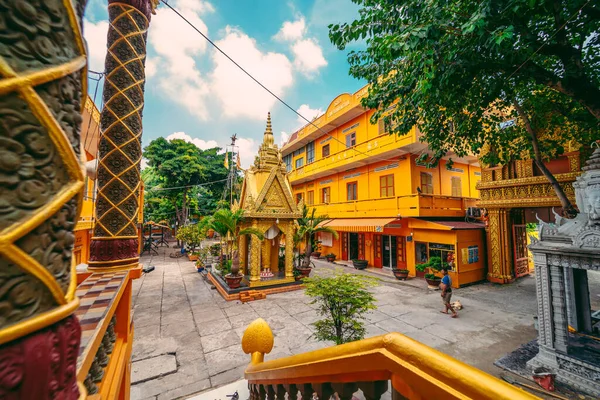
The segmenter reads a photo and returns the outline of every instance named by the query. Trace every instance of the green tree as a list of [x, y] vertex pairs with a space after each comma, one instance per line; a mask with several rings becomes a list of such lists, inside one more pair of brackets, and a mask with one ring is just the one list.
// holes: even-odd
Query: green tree
[[212, 213], [222, 195], [223, 180], [227, 178], [227, 171], [223, 166], [224, 154], [218, 154], [219, 148], [202, 150], [193, 144], [179, 139], [167, 140], [161, 137], [152, 141], [144, 150], [144, 156], [148, 161], [150, 170], [146, 175], [150, 181], [146, 182], [147, 204], [152, 204], [150, 212], [160, 214], [172, 213], [170, 219], [174, 216], [180, 227], [184, 226], [189, 216], [196, 213]]
[[308, 207], [304, 206], [302, 210], [302, 217], [297, 220], [297, 232], [296, 239], [302, 238], [305, 242], [305, 255], [301, 265], [304, 268], [310, 268], [310, 257], [312, 252], [314, 236], [319, 232], [330, 233], [337, 239], [338, 235], [337, 231], [329, 227], [319, 226], [322, 222], [326, 221], [330, 218], [326, 215], [315, 216], [316, 208], [309, 211]]
[[240, 267], [239, 262], [239, 254], [238, 243], [240, 236], [247, 235], [255, 235], [261, 240], [263, 240], [264, 236], [262, 232], [253, 228], [246, 228], [242, 229], [241, 225], [244, 220], [243, 210], [241, 209], [234, 211], [228, 208], [217, 210], [212, 217], [211, 227], [224, 238], [231, 241], [232, 245], [228, 247], [228, 255], [232, 261], [231, 274], [233, 276], [238, 276]]
[[314, 337], [321, 341], [333, 341], [337, 345], [357, 340], [363, 339], [365, 335], [364, 314], [370, 310], [376, 309], [374, 296], [367, 289], [377, 285], [377, 279], [362, 275], [341, 273], [337, 272], [333, 277], [317, 277], [303, 279], [307, 295], [313, 298], [310, 304], [318, 304], [317, 313], [324, 318], [313, 323], [315, 327]]
[[459, 156], [479, 154], [485, 164], [493, 165], [524, 157], [531, 157], [553, 186], [566, 213], [572, 214], [573, 207], [552, 175], [543, 164], [543, 160], [562, 154], [565, 144], [572, 140], [586, 145], [599, 138], [600, 96], [600, 10], [597, 4], [586, 0], [546, 0], [420, 1], [352, 0], [361, 7], [358, 19], [351, 24], [330, 25], [330, 38], [341, 50], [352, 42], [365, 40], [363, 49], [349, 53], [350, 75], [369, 81], [370, 87], [362, 105], [377, 110], [372, 119], [372, 123], [383, 118], [389, 133], [406, 134], [416, 125], [433, 153], [433, 164], [451, 150]]

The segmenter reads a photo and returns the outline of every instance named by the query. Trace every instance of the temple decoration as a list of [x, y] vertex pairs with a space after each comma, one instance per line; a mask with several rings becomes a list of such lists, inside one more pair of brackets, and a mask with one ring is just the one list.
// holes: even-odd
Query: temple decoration
[[73, 314], [79, 303], [75, 295], [77, 280], [71, 259], [74, 240], [73, 228], [78, 219], [84, 181], [80, 158], [80, 132], [87, 77], [85, 47], [81, 33], [80, 19], [86, 1], [18, 1], [0, 2], [0, 143], [0, 330], [0, 398], [75, 399], [80, 395], [75, 374], [81, 327]]
[[[286, 169], [281, 160], [281, 153], [274, 141], [271, 123], [271, 118], [269, 113], [262, 143], [254, 164], [246, 171], [239, 204], [234, 204], [233, 208], [240, 208], [244, 210], [245, 223], [241, 228], [252, 227], [258, 229], [265, 234], [265, 240], [261, 240], [254, 236], [240, 238], [239, 247], [243, 273], [249, 277], [249, 287], [279, 284], [294, 281], [293, 272], [293, 236], [295, 229], [295, 219], [301, 217], [301, 212], [293, 199], [290, 185], [286, 177]], [[279, 269], [279, 256], [280, 248], [284, 255], [284, 270]]]
[[575, 219], [565, 219], [557, 216], [555, 224], [541, 223], [539, 227], [539, 238], [530, 247], [534, 258], [539, 320], [538, 338], [539, 354], [527, 363], [532, 367], [544, 367], [556, 373], [558, 379], [594, 396], [600, 396], [600, 360], [597, 355], [600, 350], [600, 339], [598, 323], [594, 323], [591, 314], [587, 270], [600, 270], [600, 149], [596, 149], [583, 168], [583, 173], [574, 183], [576, 202], [580, 212]]
[[109, 0], [109, 24], [104, 91], [103, 90], [104, 107], [101, 114], [101, 123], [102, 135], [99, 145], [98, 185], [99, 189], [96, 204], [97, 219], [91, 244], [89, 268], [95, 270], [130, 268], [138, 265], [139, 257], [139, 246], [137, 220], [139, 206], [142, 117], [144, 99], [146, 40], [151, 15], [157, 3], [155, 0]]

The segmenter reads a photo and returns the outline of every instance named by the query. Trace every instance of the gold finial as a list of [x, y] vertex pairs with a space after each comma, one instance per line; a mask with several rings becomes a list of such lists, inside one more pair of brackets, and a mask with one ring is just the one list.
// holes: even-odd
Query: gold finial
[[273, 147], [274, 143], [274, 139], [271, 122], [271, 116], [269, 111], [268, 114], [266, 129], [264, 133], [264, 138], [263, 142], [266, 146], [271, 147]]
[[160, 0], [151, 0], [151, 4], [152, 14], [155, 15], [156, 15], [156, 9], [158, 6], [160, 2]]
[[251, 362], [254, 364], [263, 362], [265, 354], [269, 353], [272, 349], [274, 344], [274, 336], [269, 326], [265, 320], [259, 317], [250, 324], [245, 331], [242, 338], [242, 348], [245, 354], [251, 354]]

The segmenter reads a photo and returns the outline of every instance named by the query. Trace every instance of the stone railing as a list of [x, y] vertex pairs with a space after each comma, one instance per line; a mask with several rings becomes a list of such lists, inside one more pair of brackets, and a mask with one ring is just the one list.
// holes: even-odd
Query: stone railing
[[266, 321], [259, 319], [250, 324], [243, 335], [242, 346], [244, 352], [251, 355], [251, 361], [245, 372], [245, 376], [249, 383], [251, 399], [284, 399], [286, 392], [289, 398], [297, 398], [298, 392], [303, 399], [312, 399], [314, 393], [322, 400], [328, 399], [335, 394], [342, 400], [350, 398], [360, 388], [367, 400], [378, 399], [388, 390], [391, 381], [392, 399], [452, 399], [503, 400], [537, 399], [539, 398], [504, 382], [484, 372], [398, 333], [392, 333], [363, 340], [274, 360], [264, 361], [264, 355], [272, 350], [274, 342], [273, 334]]

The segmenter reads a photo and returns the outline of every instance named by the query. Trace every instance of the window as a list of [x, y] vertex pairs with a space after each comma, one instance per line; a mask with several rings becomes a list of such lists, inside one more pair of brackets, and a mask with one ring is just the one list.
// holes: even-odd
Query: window
[[421, 189], [421, 193], [426, 194], [433, 194], [434, 192], [433, 187], [433, 183], [432, 174], [423, 172], [420, 173]]
[[386, 133], [385, 124], [385, 122], [383, 118], [378, 120], [378, 135], [382, 135]]
[[287, 172], [291, 172], [292, 168], [292, 154], [289, 154], [285, 156], [284, 155], [283, 160], [286, 166], [286, 170]]
[[302, 157], [295, 160], [295, 167], [296, 169], [302, 167], [304, 164], [304, 158]]
[[328, 204], [330, 201], [330, 188], [328, 187], [321, 189], [321, 203]]
[[296, 196], [296, 203], [300, 203], [300, 200], [301, 202], [303, 195], [302, 197], [302, 193], [297, 193]]
[[348, 148], [352, 147], [356, 145], [356, 132], [353, 132], [347, 135], [346, 136], [346, 147]]
[[314, 191], [308, 191], [307, 194], [307, 204], [309, 205], [313, 205], [314, 203]]
[[307, 164], [309, 164], [313, 162], [315, 157], [315, 145], [314, 141], [307, 144], [306, 149]]
[[391, 174], [389, 175], [381, 176], [380, 179], [380, 197], [389, 197], [394, 196], [394, 176], [395, 175]]
[[461, 178], [459, 177], [453, 177], [451, 178], [452, 192], [452, 196], [455, 197], [462, 197], [462, 185]]
[[322, 146], [322, 158], [328, 157], [330, 154], [330, 146], [329, 144]]
[[357, 192], [357, 182], [352, 182], [347, 184], [347, 200], [350, 201], [356, 200], [358, 199]]

